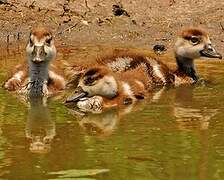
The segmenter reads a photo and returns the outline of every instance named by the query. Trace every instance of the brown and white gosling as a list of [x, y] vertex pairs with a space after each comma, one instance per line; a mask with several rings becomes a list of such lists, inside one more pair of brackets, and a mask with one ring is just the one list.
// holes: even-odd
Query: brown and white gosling
[[56, 72], [56, 68], [52, 66], [50, 71], [49, 67], [52, 61], [56, 56], [56, 49], [54, 43], [53, 35], [51, 31], [47, 28], [42, 26], [39, 26], [32, 29], [30, 35], [26, 48], [27, 59], [27, 63], [18, 66], [13, 76], [4, 83], [4, 88], [11, 91], [18, 90], [20, 93], [29, 95], [30, 96], [47, 96], [55, 93], [65, 88], [65, 79], [60, 74]]
[[75, 94], [67, 99], [67, 103], [71, 102], [75, 102], [80, 109], [95, 112], [100, 111], [103, 109], [112, 107], [116, 106], [129, 105], [139, 100], [151, 97], [152, 99], [155, 92], [154, 87], [153, 79], [148, 73], [148, 67], [144, 64], [139, 64], [138, 67], [122, 73], [115, 73], [108, 68], [104, 66], [97, 66], [87, 69], [81, 77], [77, 88]]
[[205, 31], [195, 28], [191, 28], [182, 31], [179, 35], [174, 47], [174, 52], [176, 59], [177, 69], [175, 70], [170, 69], [166, 64], [155, 58], [143, 55], [130, 53], [128, 52], [120, 53], [105, 57], [98, 60], [98, 63], [107, 66], [115, 72], [120, 72], [127, 71], [134, 68], [140, 64], [143, 63], [147, 65], [149, 70], [149, 74], [158, 82], [163, 85], [170, 84], [178, 85], [183, 84], [189, 84], [196, 83], [199, 79], [194, 66], [194, 60], [202, 57], [213, 58], [217, 58], [222, 59], [222, 55], [216, 51], [211, 42], [209, 36]]

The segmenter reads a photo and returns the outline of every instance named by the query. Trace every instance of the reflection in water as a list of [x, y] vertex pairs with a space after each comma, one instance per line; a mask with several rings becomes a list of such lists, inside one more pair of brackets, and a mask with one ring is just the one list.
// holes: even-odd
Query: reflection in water
[[[176, 89], [175, 90], [175, 101], [173, 107], [173, 114], [177, 123], [178, 123], [178, 127], [182, 130], [197, 128], [201, 131], [198, 132], [198, 139], [201, 145], [200, 152], [198, 156], [200, 162], [197, 168], [198, 168], [198, 179], [202, 180], [207, 179], [209, 162], [208, 160], [209, 144], [208, 135], [208, 131], [207, 131], [209, 127], [210, 121], [214, 116], [218, 114], [219, 109], [215, 108], [211, 108], [206, 107], [209, 105], [202, 105], [198, 107], [197, 106], [198, 102], [196, 101], [194, 95], [195, 97], [194, 90], [198, 87], [193, 86], [189, 86], [187, 87], [180, 87]], [[194, 107], [194, 103], [195, 105], [197, 107]]]
[[161, 87], [163, 88], [157, 90], [157, 91], [151, 93], [147, 98], [147, 100], [145, 100], [134, 103], [127, 105], [121, 105], [117, 107], [111, 108], [106, 109], [102, 111], [96, 111], [94, 112], [91, 108], [88, 112], [87, 109], [79, 109], [79, 111], [73, 110], [70, 109], [70, 113], [74, 115], [79, 117], [79, 121], [78, 122], [80, 126], [88, 135], [91, 135], [99, 137], [106, 137], [112, 134], [113, 131], [116, 127], [120, 119], [124, 116], [130, 113], [141, 111], [142, 111], [146, 104], [146, 102], [144, 101], [154, 102], [158, 102], [162, 95], [165, 90], [165, 87]]
[[203, 130], [208, 129], [210, 119], [215, 116], [218, 112], [218, 108], [208, 108], [206, 105], [197, 107], [196, 105], [195, 107], [191, 104], [200, 104], [194, 98], [194, 89], [199, 86], [183, 86], [173, 89], [162, 88], [154, 93], [147, 100], [147, 104], [143, 100], [143, 102], [127, 105], [123, 105], [113, 109], [102, 111], [104, 112], [88, 113], [84, 114], [77, 111], [71, 110], [72, 114], [80, 117], [79, 124], [83, 129], [86, 132], [90, 135], [94, 135], [96, 136], [103, 137], [111, 135], [113, 131], [116, 127], [120, 119], [125, 115], [135, 112], [141, 112], [146, 105], [150, 108], [153, 104], [158, 103], [164, 101], [167, 97], [165, 94], [171, 93], [169, 91], [174, 92], [173, 97], [168, 97], [174, 100], [171, 103], [173, 116], [174, 116], [178, 126], [181, 129], [197, 128]]
[[25, 132], [26, 133], [26, 137], [30, 139], [31, 140], [30, 145], [30, 151], [36, 153], [47, 153], [50, 151], [51, 147], [51, 142], [56, 134], [56, 130], [55, 123], [51, 118], [48, 108], [46, 104], [42, 98], [34, 98], [30, 99], [30, 108], [28, 111], [28, 115]]
[[[118, 123], [119, 119], [119, 114], [117, 110], [118, 109], [111, 109], [102, 113], [94, 114], [86, 114], [82, 116], [80, 116], [80, 118], [78, 122], [80, 126], [85, 132], [89, 135], [97, 136], [101, 138], [106, 137], [112, 134], [113, 131], [116, 127]], [[70, 112], [75, 115], [77, 115], [78, 112], [74, 111], [71, 110]]]
[[197, 127], [200, 129], [208, 129], [209, 125], [209, 120], [213, 117], [218, 113], [218, 109], [208, 108], [205, 106], [200, 106], [200, 108], [194, 108], [193, 109], [192, 104], [197, 104], [194, 99], [194, 92], [195, 86], [184, 86], [175, 89], [175, 101], [173, 107], [173, 114], [176, 119], [177, 122], [180, 129], [185, 129], [189, 127]]

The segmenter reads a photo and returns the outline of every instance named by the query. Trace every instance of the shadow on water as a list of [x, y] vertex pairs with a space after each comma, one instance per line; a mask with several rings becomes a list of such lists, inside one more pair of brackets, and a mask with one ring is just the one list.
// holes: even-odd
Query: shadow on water
[[[224, 82], [224, 68], [217, 62], [203, 62], [197, 64], [198, 70], [203, 78], [211, 80], [213, 84], [165, 89], [154, 94], [150, 101], [137, 104], [132, 107], [128, 106], [120, 109], [114, 108], [100, 114], [81, 114], [67, 108], [58, 100], [45, 102], [34, 98], [28, 105], [21, 102], [15, 94], [0, 89], [0, 178], [5, 179], [64, 179], [68, 178], [79, 179], [128, 179], [166, 179], [202, 179], [224, 179], [224, 144], [223, 139], [224, 131], [223, 112], [224, 102], [223, 94]], [[1, 69], [0, 76], [2, 82], [8, 70], [13, 67], [22, 55], [9, 54], [8, 56], [1, 57], [0, 62], [5, 68]], [[58, 59], [74, 59], [80, 50], [78, 48], [71, 53], [65, 55], [59, 53]], [[83, 57], [87, 56], [88, 48], [82, 48]]]

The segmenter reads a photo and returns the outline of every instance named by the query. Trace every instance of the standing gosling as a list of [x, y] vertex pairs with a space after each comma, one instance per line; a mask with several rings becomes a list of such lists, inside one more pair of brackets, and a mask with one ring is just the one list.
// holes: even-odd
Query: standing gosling
[[[4, 83], [4, 88], [8, 90], [19, 90], [20, 93], [24, 93], [30, 96], [48, 96], [48, 95], [56, 92], [65, 88], [65, 81], [63, 77], [58, 74], [54, 71], [49, 71], [49, 66], [51, 62], [56, 56], [56, 49], [54, 43], [52, 32], [44, 26], [39, 26], [32, 29], [30, 35], [28, 43], [26, 48], [27, 60], [27, 64], [20, 65], [17, 69], [17, 72], [9, 79]], [[26, 81], [28, 77], [28, 82], [24, 87], [24, 84]]]

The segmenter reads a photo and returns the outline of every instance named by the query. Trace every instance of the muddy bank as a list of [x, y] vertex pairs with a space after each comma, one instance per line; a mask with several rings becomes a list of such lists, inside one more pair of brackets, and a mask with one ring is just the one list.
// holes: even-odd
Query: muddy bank
[[[0, 24], [1, 28], [0, 37], [1, 41], [11, 46], [18, 42], [25, 42], [28, 36], [30, 27], [39, 23], [44, 23], [53, 29], [55, 34], [58, 46], [69, 46], [73, 45], [77, 46], [85, 44], [112, 44], [119, 46], [139, 47], [146, 46], [150, 48], [155, 44], [163, 44], [171, 48], [178, 31], [182, 28], [192, 26], [201, 27], [207, 30], [210, 34], [218, 49], [222, 52], [224, 49], [224, 21], [223, 17], [224, 11], [224, 1], [194, 0], [182, 0], [178, 1], [172, 0], [134, 0], [112, 1], [92, 0], [58, 0], [52, 1], [40, 0], [36, 1], [32, 0], [0, 0]], [[118, 6], [123, 10], [119, 11]]]

